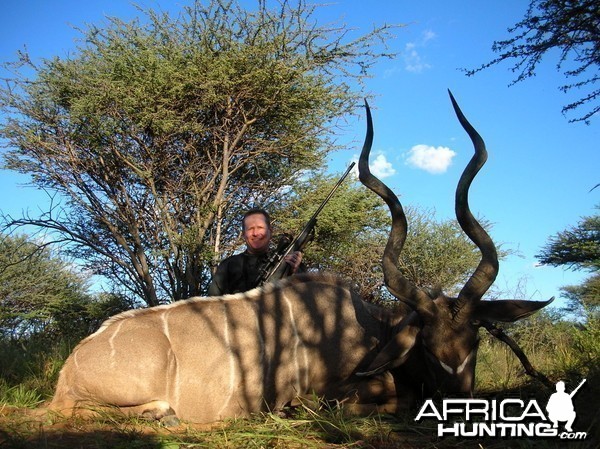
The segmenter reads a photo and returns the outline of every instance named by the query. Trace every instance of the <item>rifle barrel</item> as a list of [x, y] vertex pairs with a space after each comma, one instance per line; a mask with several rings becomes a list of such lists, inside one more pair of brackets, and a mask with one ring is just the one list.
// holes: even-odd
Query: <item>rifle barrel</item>
[[318, 216], [327, 203], [335, 193], [335, 192], [343, 182], [350, 172], [355, 165], [357, 163], [353, 162], [352, 162], [343, 175], [337, 182], [329, 193], [325, 200], [321, 203], [319, 207], [313, 215], [313, 217], [314, 217]]
[[280, 268], [284, 263], [284, 257], [305, 243], [312, 229], [316, 224], [316, 219], [322, 210], [348, 175], [356, 163], [352, 162], [343, 175], [337, 182], [327, 196], [314, 213], [299, 235], [294, 238], [284, 251], [278, 253], [276, 258], [265, 266], [261, 271], [257, 279], [257, 284], [262, 285], [266, 282], [277, 272], [281, 271]]

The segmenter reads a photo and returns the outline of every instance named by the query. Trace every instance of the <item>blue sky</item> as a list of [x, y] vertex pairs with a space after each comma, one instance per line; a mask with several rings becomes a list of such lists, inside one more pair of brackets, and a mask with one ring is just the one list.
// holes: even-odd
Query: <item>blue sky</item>
[[[518, 254], [502, 261], [496, 286], [509, 296], [540, 300], [559, 295], [559, 286], [578, 283], [586, 274], [538, 265], [535, 256], [550, 236], [577, 223], [580, 217], [594, 214], [594, 206], [600, 203], [600, 189], [588, 191], [600, 181], [600, 163], [598, 117], [591, 124], [571, 123], [561, 114], [561, 107], [574, 98], [557, 90], [566, 80], [556, 69], [556, 54], [548, 54], [536, 77], [511, 87], [511, 63], [495, 66], [473, 77], [467, 77], [458, 69], [475, 67], [494, 58], [492, 42], [509, 37], [507, 29], [523, 17], [528, 1], [485, 2], [470, 0], [437, 0], [420, 2], [400, 0], [339, 0], [319, 9], [318, 18], [324, 22], [346, 23], [354, 36], [365, 33], [376, 23], [405, 24], [387, 44], [399, 57], [378, 64], [365, 84], [365, 90], [374, 96], [371, 102], [375, 124], [374, 160], [380, 173], [405, 204], [434, 210], [439, 219], [452, 217], [454, 190], [462, 169], [472, 154], [472, 144], [454, 116], [447, 92], [450, 88], [467, 117], [486, 141], [490, 159], [474, 183], [470, 197], [473, 212], [493, 223], [492, 238]], [[80, 33], [74, 29], [87, 23], [102, 24], [106, 15], [128, 20], [139, 14], [128, 0], [81, 1], [77, 0], [21, 0], [3, 3], [0, 19], [0, 62], [14, 60], [16, 51], [26, 46], [33, 58], [65, 56], [73, 52]], [[23, 185], [28, 179], [6, 171], [0, 171], [0, 211], [18, 216], [25, 209], [35, 212], [46, 205], [46, 195]], [[364, 119], [350, 120], [339, 140], [349, 147], [331, 157], [330, 169], [340, 173], [358, 153], [364, 136]], [[149, 0], [137, 2], [142, 6], [177, 12], [185, 1]]]

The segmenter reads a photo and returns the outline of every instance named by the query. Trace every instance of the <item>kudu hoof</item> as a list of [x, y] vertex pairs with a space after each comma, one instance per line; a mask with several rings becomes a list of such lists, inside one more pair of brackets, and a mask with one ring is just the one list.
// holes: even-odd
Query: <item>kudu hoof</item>
[[159, 422], [164, 426], [167, 427], [173, 427], [178, 426], [180, 423], [179, 417], [178, 419], [176, 415], [169, 415], [162, 417]]

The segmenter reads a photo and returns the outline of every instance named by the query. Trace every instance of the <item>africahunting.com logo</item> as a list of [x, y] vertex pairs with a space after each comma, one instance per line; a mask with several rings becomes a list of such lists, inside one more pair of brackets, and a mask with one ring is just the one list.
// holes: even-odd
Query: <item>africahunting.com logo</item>
[[415, 418], [417, 422], [427, 418], [433, 418], [438, 421], [437, 430], [438, 437], [452, 436], [461, 437], [522, 437], [527, 438], [534, 437], [557, 438], [565, 440], [582, 440], [587, 438], [587, 432], [574, 431], [572, 426], [576, 418], [576, 413], [573, 404], [572, 399], [587, 379], [583, 379], [579, 385], [570, 393], [565, 392], [565, 382], [559, 381], [556, 385], [556, 392], [551, 394], [544, 411], [535, 399], [526, 401], [512, 398], [500, 400], [474, 399], [444, 399], [441, 405], [436, 405], [432, 399], [426, 400]]

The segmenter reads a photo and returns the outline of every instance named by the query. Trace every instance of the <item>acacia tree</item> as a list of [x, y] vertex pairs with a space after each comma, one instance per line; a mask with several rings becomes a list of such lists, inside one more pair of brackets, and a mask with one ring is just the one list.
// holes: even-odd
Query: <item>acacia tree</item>
[[111, 315], [126, 309], [129, 304], [120, 295], [103, 293], [93, 295], [88, 292], [89, 286], [87, 277], [73, 271], [73, 265], [53, 252], [46, 246], [40, 246], [27, 236], [13, 236], [0, 234], [0, 340], [11, 341], [23, 341], [33, 337], [49, 339], [69, 339], [76, 341], [97, 329], [102, 321]]
[[512, 84], [519, 82], [534, 76], [538, 65], [547, 54], [555, 49], [559, 51], [557, 70], [562, 71], [569, 82], [559, 87], [562, 92], [574, 91], [581, 92], [577, 100], [563, 107], [564, 114], [590, 106], [583, 112], [569, 121], [583, 121], [587, 123], [600, 109], [600, 90], [597, 86], [599, 79], [598, 71], [600, 64], [600, 11], [597, 0], [531, 0], [524, 18], [507, 30], [512, 34], [512, 38], [493, 42], [492, 51], [499, 53], [498, 57], [476, 69], [465, 71], [469, 76], [507, 60], [516, 60], [511, 70], [518, 74]]
[[563, 287], [562, 290], [570, 301], [568, 309], [575, 310], [582, 306], [588, 307], [597, 310], [600, 305], [600, 215], [584, 217], [577, 225], [550, 237], [549, 241], [536, 256], [541, 263], [553, 266], [565, 266], [570, 269], [577, 270], [584, 270], [590, 272], [591, 276], [580, 285]]
[[73, 56], [34, 63], [23, 53], [18, 65], [13, 65], [14, 75], [0, 91], [1, 135], [8, 150], [4, 155], [5, 167], [31, 176], [32, 184], [51, 193], [54, 200], [48, 210], [40, 216], [3, 217], [7, 228], [29, 224], [52, 233], [56, 242], [64, 243], [70, 255], [86, 262], [86, 268], [124, 287], [150, 305], [203, 293], [209, 274], [207, 267], [225, 251], [224, 242], [232, 233], [231, 215], [245, 204], [281, 194], [300, 170], [321, 165], [327, 152], [334, 148], [330, 133], [337, 120], [354, 109], [357, 95], [348, 83], [361, 80], [380, 57], [389, 56], [377, 46], [388, 38], [391, 26], [378, 27], [354, 40], [348, 38], [346, 27], [322, 27], [312, 19], [315, 8], [301, 0], [294, 6], [283, 0], [272, 10], [261, 0], [256, 11], [243, 10], [235, 1], [213, 0], [206, 6], [197, 0], [176, 18], [149, 10], [143, 11], [145, 19], [125, 23], [113, 17], [104, 28], [92, 26], [83, 32], [83, 42]]

